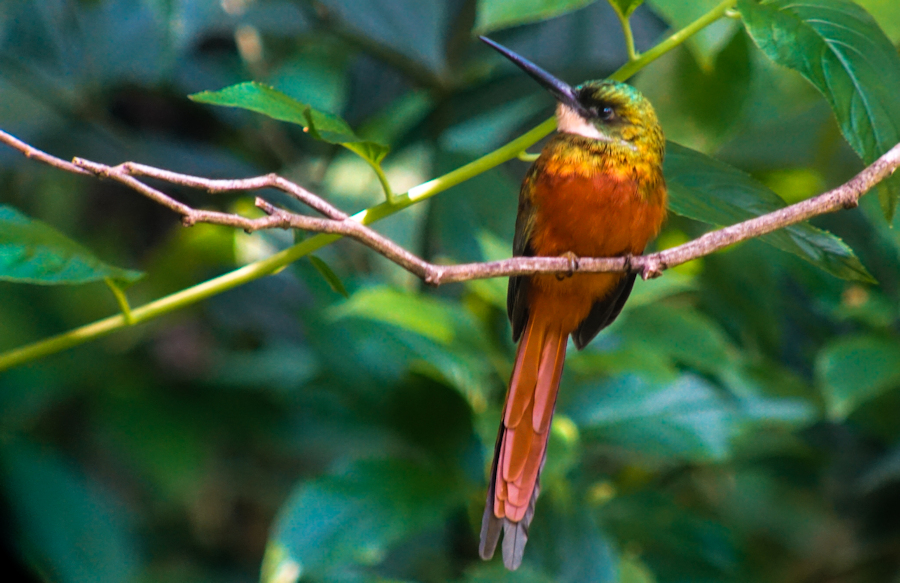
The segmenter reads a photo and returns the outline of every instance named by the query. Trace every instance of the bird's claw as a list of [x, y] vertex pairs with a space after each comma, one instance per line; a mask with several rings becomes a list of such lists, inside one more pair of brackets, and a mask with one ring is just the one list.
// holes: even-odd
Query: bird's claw
[[579, 266], [579, 257], [572, 252], [571, 251], [567, 251], [560, 256], [568, 260], [568, 271], [563, 273], [557, 273], [556, 276], [558, 280], [562, 280], [566, 278], [571, 277], [577, 270]]

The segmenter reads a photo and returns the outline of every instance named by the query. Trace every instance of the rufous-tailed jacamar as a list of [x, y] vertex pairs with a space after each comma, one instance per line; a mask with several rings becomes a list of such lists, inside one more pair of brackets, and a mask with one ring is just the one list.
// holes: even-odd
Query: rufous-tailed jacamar
[[[606, 257], [638, 255], [659, 231], [665, 217], [667, 193], [661, 167], [664, 155], [664, 137], [652, 105], [632, 86], [609, 80], [589, 81], [573, 88], [520, 56], [482, 36], [482, 40], [508, 58], [548, 89], [558, 100], [556, 112], [558, 133], [552, 137], [528, 172], [521, 187], [513, 248], [514, 256], [528, 256]], [[516, 569], [521, 563], [533, 514], [569, 336], [580, 350], [618, 316], [633, 287], [635, 273], [575, 274], [565, 278], [550, 274], [510, 277], [508, 289], [508, 313], [518, 348], [496, 443], [481, 532], [480, 553], [483, 559], [491, 559], [503, 530], [503, 560], [507, 568]]]

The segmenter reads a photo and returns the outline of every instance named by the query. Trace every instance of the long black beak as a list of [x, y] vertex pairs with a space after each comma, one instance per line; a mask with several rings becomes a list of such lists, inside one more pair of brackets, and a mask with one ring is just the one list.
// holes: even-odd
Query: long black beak
[[578, 101], [576, 92], [570, 85], [560, 80], [525, 58], [484, 36], [479, 36], [479, 39], [503, 55], [522, 69], [544, 87], [561, 102], [572, 107], [578, 111], [582, 111], [583, 107]]

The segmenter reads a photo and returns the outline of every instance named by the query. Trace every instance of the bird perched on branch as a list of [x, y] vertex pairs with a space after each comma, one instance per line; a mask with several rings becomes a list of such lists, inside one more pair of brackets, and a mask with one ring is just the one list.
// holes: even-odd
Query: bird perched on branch
[[[566, 256], [577, 267], [578, 257], [638, 256], [659, 231], [665, 218], [667, 193], [662, 171], [665, 141], [653, 107], [635, 88], [612, 80], [589, 81], [573, 88], [522, 57], [485, 37], [480, 39], [515, 63], [554, 95], [558, 102], [556, 112], [558, 133], [550, 139], [527, 174], [521, 187], [513, 248], [516, 256]], [[497, 438], [480, 538], [480, 553], [483, 559], [491, 558], [503, 531], [503, 562], [509, 570], [520, 567], [535, 506], [569, 335], [580, 350], [617, 317], [633, 288], [635, 273], [575, 273], [569, 276], [546, 274], [510, 277], [508, 289], [508, 312], [518, 349]]]

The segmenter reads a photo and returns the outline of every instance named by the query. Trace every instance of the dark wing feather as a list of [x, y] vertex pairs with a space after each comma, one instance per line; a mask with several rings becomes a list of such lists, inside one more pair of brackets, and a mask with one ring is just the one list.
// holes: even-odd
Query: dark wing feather
[[[529, 316], [527, 299], [529, 283], [529, 278], [525, 276], [511, 276], [509, 280], [507, 302], [508, 316], [511, 322], [514, 342], [518, 342], [527, 322]], [[527, 177], [520, 196], [513, 247], [513, 256], [533, 256], [534, 252], [529, 242], [530, 230], [530, 223], [533, 211], [531, 202], [524, 192], [529, 182]]]
[[572, 335], [573, 342], [578, 350], [582, 349], [604, 328], [611, 324], [620, 313], [632, 290], [636, 275], [632, 273], [624, 276], [616, 287], [605, 297], [595, 302], [586, 318], [582, 321]]

